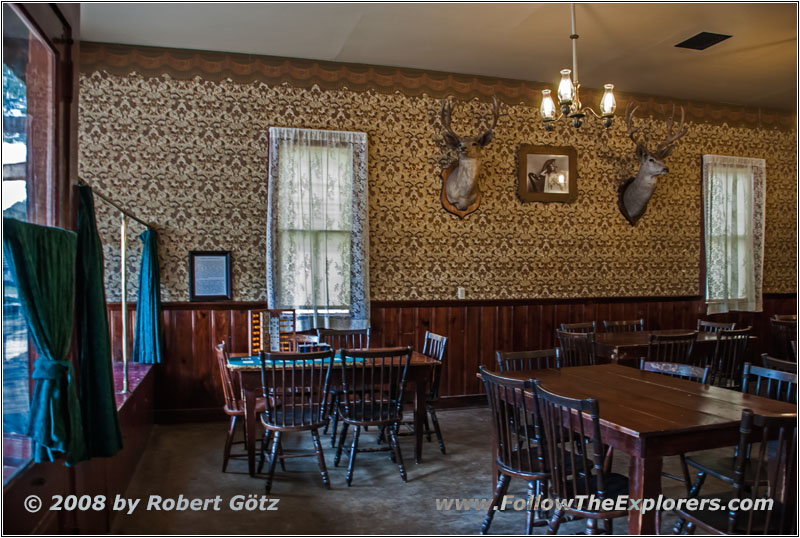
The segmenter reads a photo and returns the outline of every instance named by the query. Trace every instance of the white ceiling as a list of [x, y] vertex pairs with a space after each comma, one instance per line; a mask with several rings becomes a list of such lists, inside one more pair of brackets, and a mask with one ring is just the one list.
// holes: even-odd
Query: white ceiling
[[[81, 7], [81, 39], [89, 41], [257, 54], [414, 68], [556, 83], [560, 69], [571, 66], [570, 23], [569, 5], [564, 3], [490, 4], [382, 4], [370, 3], [328, 4], [120, 4], [84, 3]], [[797, 105], [797, 7], [795, 3], [576, 4], [579, 70], [582, 86], [598, 88], [610, 81], [620, 91], [724, 103], [792, 109]], [[676, 44], [702, 31], [730, 34], [731, 38], [704, 51], [675, 48]]]

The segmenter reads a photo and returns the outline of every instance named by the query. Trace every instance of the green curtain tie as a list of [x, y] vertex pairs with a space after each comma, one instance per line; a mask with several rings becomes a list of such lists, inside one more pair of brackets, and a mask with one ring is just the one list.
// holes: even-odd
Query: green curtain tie
[[72, 378], [72, 365], [70, 361], [57, 361], [49, 359], [45, 357], [40, 357], [35, 361], [32, 379], [53, 380], [57, 380], [61, 378], [66, 374], [68, 380]]

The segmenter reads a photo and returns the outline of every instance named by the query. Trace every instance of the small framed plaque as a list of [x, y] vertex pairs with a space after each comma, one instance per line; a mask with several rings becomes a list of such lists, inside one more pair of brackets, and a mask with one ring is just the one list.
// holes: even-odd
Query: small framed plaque
[[518, 196], [524, 202], [574, 202], [577, 198], [577, 151], [572, 147], [522, 145], [519, 151], [519, 173]]
[[190, 301], [213, 301], [232, 300], [231, 283], [231, 251], [189, 251], [189, 291]]

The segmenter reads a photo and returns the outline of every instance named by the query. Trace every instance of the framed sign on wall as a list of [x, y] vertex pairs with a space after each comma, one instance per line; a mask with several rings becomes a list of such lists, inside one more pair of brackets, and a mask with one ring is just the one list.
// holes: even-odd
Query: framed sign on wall
[[574, 202], [577, 198], [577, 153], [574, 147], [522, 145], [519, 151], [519, 176], [518, 195], [523, 202], [537, 201], [542, 202]]
[[231, 251], [189, 251], [189, 291], [190, 301], [211, 301], [232, 300], [231, 281]]

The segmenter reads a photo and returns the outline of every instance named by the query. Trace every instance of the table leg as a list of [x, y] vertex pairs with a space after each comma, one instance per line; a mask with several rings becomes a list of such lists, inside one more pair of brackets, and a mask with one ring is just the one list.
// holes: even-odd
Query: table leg
[[415, 444], [415, 462], [419, 464], [422, 459], [422, 447], [424, 428], [424, 417], [427, 412], [426, 405], [426, 390], [427, 380], [417, 380], [414, 384], [415, 389], [414, 422]]
[[[657, 499], [661, 491], [662, 457], [656, 457], [644, 458], [631, 455], [629, 467], [629, 494], [631, 499]], [[655, 521], [656, 511], [652, 510], [644, 514], [637, 510], [631, 510], [629, 514], [628, 535], [656, 534]]]
[[250, 476], [255, 476], [255, 463], [257, 420], [256, 405], [256, 401], [259, 391], [243, 383], [240, 375], [240, 383], [245, 403], [244, 416], [246, 432], [246, 440], [245, 438], [248, 460], [248, 469]]

